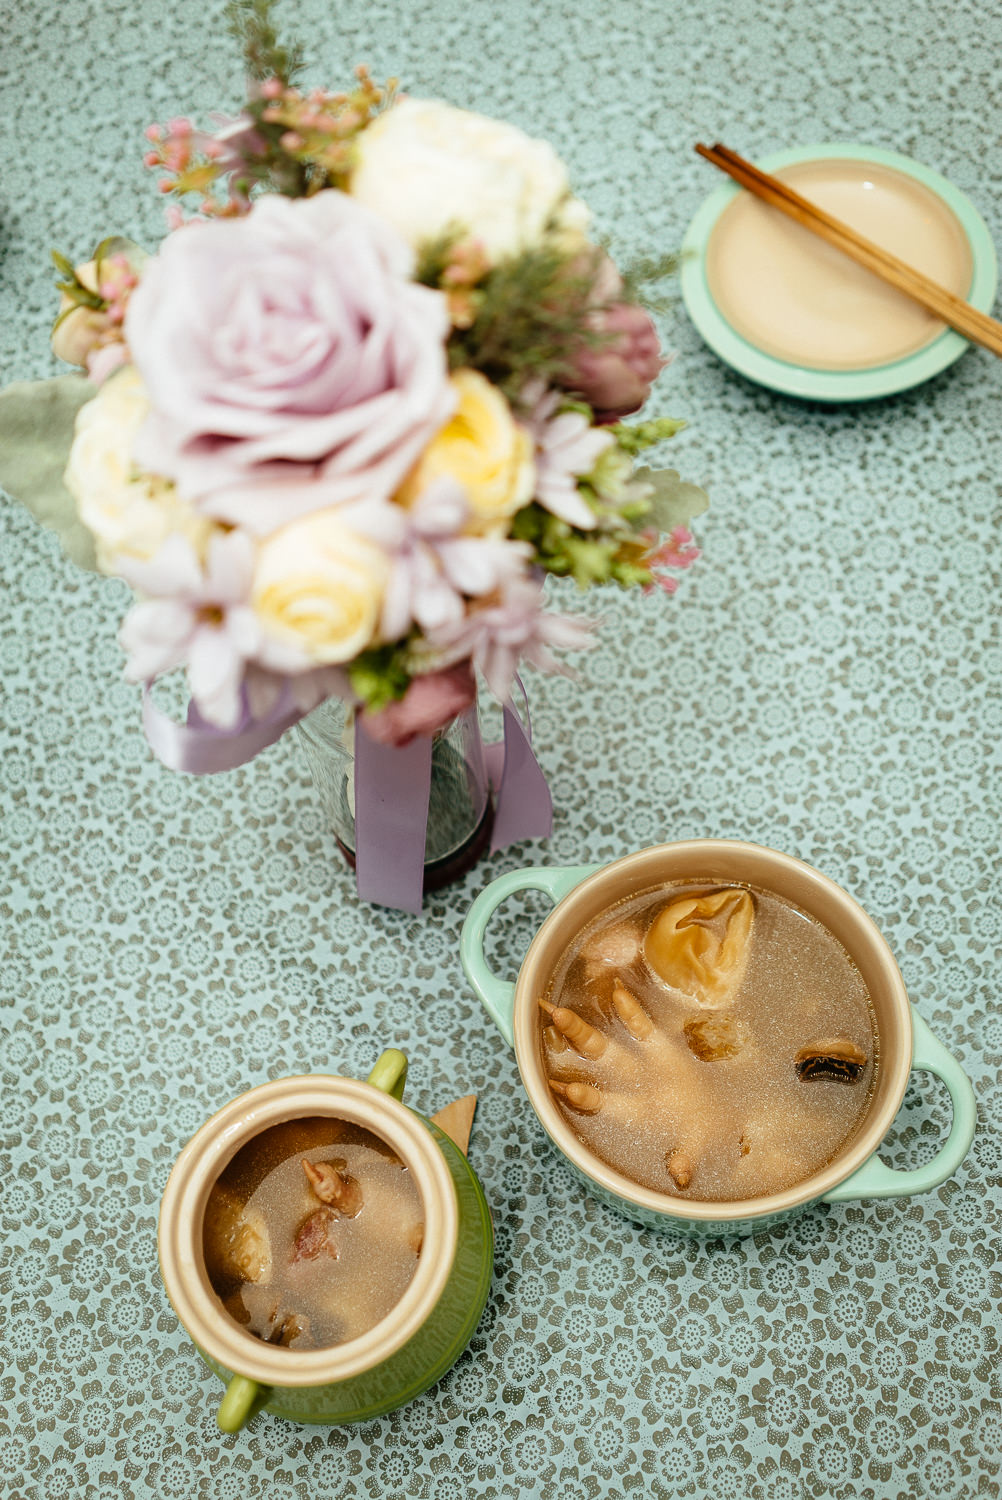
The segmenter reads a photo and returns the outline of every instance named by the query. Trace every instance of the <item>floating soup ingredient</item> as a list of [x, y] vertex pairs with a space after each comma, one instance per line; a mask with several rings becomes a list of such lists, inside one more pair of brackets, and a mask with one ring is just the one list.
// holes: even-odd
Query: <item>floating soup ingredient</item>
[[261, 1341], [299, 1350], [334, 1346], [359, 1336], [384, 1318], [397, 1303], [415, 1274], [423, 1236], [423, 1209], [408, 1168], [382, 1140], [360, 1126], [332, 1118], [318, 1117], [270, 1127], [245, 1145], [224, 1170], [209, 1196], [203, 1224], [203, 1247], [209, 1280], [228, 1314]]
[[614, 1009], [630, 1034], [636, 1040], [645, 1040], [650, 1037], [654, 1029], [653, 1023], [634, 995], [617, 979], [613, 985], [611, 998]]
[[247, 1210], [246, 1206], [234, 1192], [218, 1182], [213, 1188], [205, 1223], [204, 1252], [207, 1269], [211, 1280], [228, 1279], [256, 1282], [270, 1279], [272, 1264], [270, 1242], [267, 1228], [260, 1214]]
[[688, 1154], [684, 1151], [676, 1149], [665, 1154], [669, 1174], [677, 1187], [681, 1190], [685, 1190], [690, 1184], [692, 1177], [692, 1164]]
[[586, 945], [581, 954], [588, 979], [604, 979], [612, 969], [624, 970], [634, 963], [639, 955], [643, 939], [643, 931], [637, 924], [625, 922], [613, 926], [599, 934], [594, 941]]
[[[585, 1148], [628, 1178], [653, 1191], [705, 1201], [738, 1201], [779, 1192], [813, 1175], [833, 1159], [861, 1124], [871, 1099], [877, 1063], [875, 1020], [861, 975], [841, 945], [820, 923], [772, 892], [679, 883], [637, 895], [598, 915], [566, 948], [541, 999], [539, 1040], [545, 1074], [558, 1109]], [[605, 924], [617, 932], [628, 926], [647, 934], [631, 964], [596, 981], [593, 967]]]
[[740, 887], [686, 895], [667, 904], [649, 928], [643, 949], [648, 966], [666, 985], [679, 990], [707, 1009], [729, 1005], [744, 978], [754, 917], [752, 894]]
[[362, 1210], [363, 1202], [361, 1190], [357, 1181], [346, 1173], [347, 1162], [340, 1158], [330, 1162], [320, 1161], [315, 1164], [304, 1157], [302, 1167], [314, 1193], [323, 1203], [333, 1205], [340, 1213], [353, 1218]]
[[571, 1009], [564, 1007], [554, 1007], [541, 1000], [540, 1005], [550, 1015], [552, 1025], [580, 1056], [592, 1059], [596, 1059], [604, 1053], [608, 1045], [608, 1039], [599, 1031], [584, 1021]]
[[694, 1055], [704, 1062], [710, 1062], [738, 1055], [747, 1037], [747, 1026], [728, 1012], [692, 1016], [683, 1025], [683, 1033], [690, 1049]]
[[847, 1037], [814, 1040], [799, 1050], [795, 1058], [795, 1066], [800, 1079], [825, 1077], [850, 1083], [857, 1083], [867, 1062], [866, 1053]]

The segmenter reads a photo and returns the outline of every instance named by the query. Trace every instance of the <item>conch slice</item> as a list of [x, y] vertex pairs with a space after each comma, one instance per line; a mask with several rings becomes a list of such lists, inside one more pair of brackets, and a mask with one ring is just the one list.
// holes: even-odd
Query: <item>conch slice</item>
[[836, 1038], [824, 1038], [813, 1040], [798, 1051], [794, 1061], [799, 1078], [806, 1080], [818, 1077], [825, 1077], [854, 1084], [860, 1077], [867, 1060], [866, 1054], [847, 1037]]
[[730, 1005], [742, 981], [747, 965], [755, 907], [750, 892], [739, 888], [728, 888], [699, 895], [687, 895], [671, 901], [652, 923], [644, 942], [644, 953], [648, 966], [663, 983], [684, 992], [707, 1010]]

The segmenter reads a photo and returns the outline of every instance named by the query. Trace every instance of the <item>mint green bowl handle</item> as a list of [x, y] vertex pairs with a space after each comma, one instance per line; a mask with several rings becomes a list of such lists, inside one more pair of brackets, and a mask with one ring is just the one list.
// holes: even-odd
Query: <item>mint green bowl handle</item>
[[949, 1134], [940, 1151], [931, 1162], [912, 1170], [897, 1170], [886, 1166], [875, 1153], [846, 1180], [824, 1195], [823, 1202], [834, 1203], [866, 1198], [884, 1198], [913, 1195], [928, 1191], [954, 1175], [968, 1152], [974, 1135], [976, 1120], [975, 1096], [971, 1085], [956, 1059], [936, 1038], [920, 1015], [912, 1009], [913, 1049], [912, 1067], [933, 1072], [946, 1083], [952, 1100], [953, 1120]]
[[[231, 1377], [217, 1412], [217, 1424], [221, 1431], [231, 1433], [238, 1432], [254, 1413], [256, 1408], [266, 1400], [270, 1389], [242, 1375], [236, 1374]], [[367, 1082], [398, 1100], [402, 1100], [408, 1069], [408, 1059], [399, 1049], [389, 1048], [382, 1053], [368, 1076]]]
[[498, 978], [488, 967], [483, 947], [486, 930], [495, 909], [516, 892], [526, 889], [537, 889], [548, 895], [557, 903], [572, 889], [604, 866], [588, 865], [579, 867], [527, 868], [504, 875], [491, 882], [474, 901], [465, 921], [461, 937], [461, 957], [464, 969], [477, 995], [509, 1045], [514, 1046], [513, 1021], [514, 983]]

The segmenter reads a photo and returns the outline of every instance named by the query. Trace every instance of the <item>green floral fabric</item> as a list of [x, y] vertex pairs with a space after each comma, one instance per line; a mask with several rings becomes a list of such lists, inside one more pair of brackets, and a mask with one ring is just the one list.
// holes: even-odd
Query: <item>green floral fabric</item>
[[[0, 914], [0, 1492], [17, 1500], [468, 1500], [592, 1500], [626, 1493], [668, 1500], [961, 1500], [998, 1494], [1002, 1445], [999, 1230], [1002, 1171], [1000, 816], [999, 474], [1002, 470], [1002, 369], [974, 349], [927, 387], [872, 406], [832, 410], [771, 396], [731, 374], [703, 347], [678, 306], [662, 319], [666, 344], [678, 351], [649, 409], [690, 419], [669, 460], [710, 490], [713, 508], [695, 524], [704, 555], [672, 600], [609, 593], [592, 601], [605, 623], [578, 681], [530, 680], [535, 744], [553, 788], [557, 819], [549, 843], [496, 854], [414, 918], [362, 905], [321, 821], [295, 734], [237, 772], [198, 780], [169, 773], [150, 758], [115, 637], [127, 590], [64, 562], [55, 540], [11, 502], [0, 507]], [[848, 888], [887, 934], [918, 1008], [975, 1081], [980, 1127], [959, 1175], [922, 1199], [815, 1208], [782, 1228], [728, 1243], [651, 1235], [597, 1204], [554, 1155], [523, 1098], [511, 1055], [467, 992], [457, 952], [464, 909], [485, 880], [521, 862], [600, 862], [651, 842], [698, 835], [751, 838], [807, 859]], [[938, 169], [968, 193], [1001, 239], [999, 17], [971, 0], [765, 0], [596, 3], [378, 0], [353, 6], [301, 0], [284, 8], [313, 61], [308, 80], [334, 84], [359, 59], [413, 91], [505, 117], [556, 145], [617, 256], [672, 249], [716, 178], [691, 145], [720, 138], [744, 154], [838, 138], [897, 148]], [[306, 1429], [263, 1415], [233, 1438], [214, 1428], [219, 1387], [175, 1322], [156, 1272], [158, 1196], [181, 1146], [219, 1104], [266, 1078], [313, 1068], [362, 1075], [391, 1043], [411, 1057], [410, 1101], [428, 1111], [471, 1089], [480, 1096], [471, 1152], [496, 1217], [494, 1290], [472, 1345], [445, 1380], [410, 1406], [364, 1428]], [[240, 68], [213, 9], [38, 0], [5, 20], [0, 363], [5, 381], [49, 376], [50, 244], [81, 261], [113, 229], [153, 247], [163, 232], [162, 202], [140, 164], [146, 122], [237, 105]], [[912, 1082], [884, 1157], [900, 1167], [930, 1159], [950, 1119], [946, 1092], [924, 1074]], [[512, 971], [546, 906], [529, 896], [500, 913], [490, 939], [497, 966]], [[554, 589], [555, 602], [581, 607], [571, 585]]]

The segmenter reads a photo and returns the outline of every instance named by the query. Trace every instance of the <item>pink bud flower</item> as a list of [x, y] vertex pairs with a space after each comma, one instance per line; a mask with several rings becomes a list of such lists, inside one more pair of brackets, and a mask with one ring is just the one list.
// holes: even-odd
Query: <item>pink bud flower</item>
[[576, 354], [569, 383], [593, 408], [600, 421], [613, 421], [640, 408], [646, 400], [654, 381], [666, 362], [662, 356], [655, 327], [646, 311], [635, 304], [618, 303], [589, 315], [589, 324], [597, 333], [607, 336], [598, 346], [582, 346]]
[[380, 742], [398, 746], [405, 745], [416, 736], [431, 734], [443, 727], [476, 700], [476, 686], [471, 664], [468, 658], [447, 669], [413, 679], [401, 701], [391, 703], [377, 713], [364, 715], [364, 724], [368, 733]]

